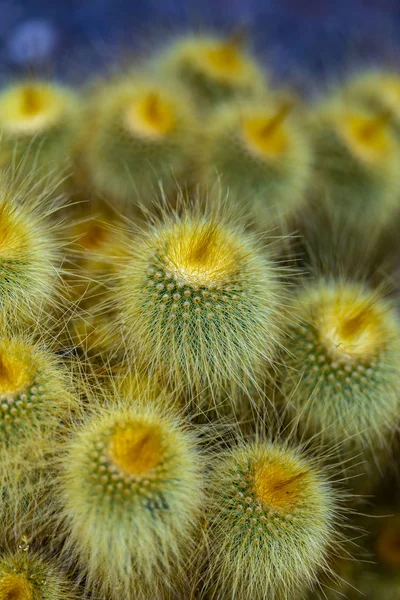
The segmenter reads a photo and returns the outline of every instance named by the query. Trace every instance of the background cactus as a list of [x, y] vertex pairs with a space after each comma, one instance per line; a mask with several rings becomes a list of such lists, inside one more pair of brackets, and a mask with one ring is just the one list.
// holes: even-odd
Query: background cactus
[[160, 71], [174, 77], [188, 87], [199, 108], [204, 110], [224, 101], [235, 99], [240, 99], [257, 96], [265, 90], [266, 76], [257, 64], [254, 58], [247, 51], [245, 41], [240, 31], [225, 38], [209, 35], [198, 35], [188, 36], [172, 43], [155, 63]]
[[399, 338], [399, 323], [398, 316], [392, 305], [378, 291], [370, 290], [363, 284], [347, 281], [321, 279], [306, 284], [298, 294], [296, 312], [299, 322], [291, 330], [287, 338], [283, 392], [288, 412], [299, 421], [301, 427], [311, 435], [318, 432], [319, 440], [336, 445], [339, 452], [353, 446], [360, 451], [375, 453], [378, 464], [380, 448], [389, 450], [399, 409], [398, 389], [400, 372], [398, 368]]
[[0, 129], [1, 135], [0, 166], [5, 169], [12, 163], [20, 163], [26, 173], [35, 168], [44, 177], [48, 171], [53, 171], [65, 167], [71, 157], [76, 134], [79, 129], [79, 101], [76, 93], [69, 88], [43, 80], [29, 79], [20, 83], [9, 85], [0, 96]]
[[379, 220], [384, 222], [395, 214], [398, 209], [399, 181], [396, 173], [400, 158], [400, 147], [390, 122], [390, 113], [385, 109], [374, 111], [354, 102], [350, 102], [340, 95], [336, 98], [321, 104], [319, 108], [315, 107], [310, 118], [310, 130], [316, 163], [315, 168], [317, 180], [337, 214], [345, 223], [348, 218], [362, 219], [370, 227]]
[[209, 122], [206, 150], [204, 154], [203, 184], [207, 190], [218, 176], [223, 188], [229, 189], [229, 202], [233, 202], [242, 207], [247, 205], [260, 226], [264, 225], [268, 230], [274, 222], [292, 217], [299, 209], [305, 198], [305, 192], [310, 182], [312, 158], [309, 140], [297, 117], [290, 114], [294, 107], [288, 100], [274, 101], [267, 99], [226, 105], [214, 113]]
[[177, 179], [190, 181], [195, 146], [194, 133], [197, 127], [196, 116], [189, 96], [176, 84], [155, 81], [149, 77], [124, 80], [118, 83], [106, 85], [94, 100], [88, 114], [89, 132], [86, 131], [81, 150], [82, 159], [88, 170], [90, 180], [97, 193], [105, 194], [118, 201], [128, 205], [137, 202], [150, 205], [162, 188], [167, 195], [173, 190]]

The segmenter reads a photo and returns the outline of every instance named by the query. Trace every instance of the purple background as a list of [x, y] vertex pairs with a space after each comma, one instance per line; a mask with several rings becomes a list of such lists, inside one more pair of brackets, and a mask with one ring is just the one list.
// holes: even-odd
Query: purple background
[[380, 62], [400, 64], [400, 0], [279, 0], [103, 0], [0, 0], [0, 75], [9, 76], [9, 72], [19, 72], [28, 69], [51, 70], [69, 76], [83, 79], [95, 69], [126, 56], [138, 49], [153, 48], [173, 32], [206, 26], [223, 32], [241, 24], [248, 28], [256, 50], [262, 60], [272, 68], [277, 79], [296, 78], [311, 85], [312, 77], [331, 78], [342, 72], [361, 65]]

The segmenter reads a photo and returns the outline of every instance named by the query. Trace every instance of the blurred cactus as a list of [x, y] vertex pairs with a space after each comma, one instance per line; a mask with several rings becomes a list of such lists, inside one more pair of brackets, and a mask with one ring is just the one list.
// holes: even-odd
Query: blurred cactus
[[175, 78], [184, 84], [191, 93], [194, 100], [200, 109], [206, 109], [225, 101], [255, 97], [266, 89], [266, 75], [257, 64], [253, 57], [248, 53], [242, 32], [238, 30], [230, 37], [223, 38], [215, 36], [209, 36], [193, 35], [173, 42], [158, 59], [154, 64], [159, 71]]

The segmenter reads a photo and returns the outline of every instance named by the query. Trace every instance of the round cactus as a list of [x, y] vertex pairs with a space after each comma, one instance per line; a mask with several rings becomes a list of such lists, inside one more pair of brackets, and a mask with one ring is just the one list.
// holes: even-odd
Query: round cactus
[[79, 128], [79, 105], [76, 95], [68, 88], [43, 81], [30, 80], [8, 86], [0, 95], [0, 128], [1, 136], [0, 159], [0, 166], [6, 167], [12, 163], [22, 163], [24, 171], [39, 167], [39, 177], [44, 175], [41, 169], [50, 169], [54, 171], [67, 162], [71, 156], [73, 143], [76, 133]]
[[35, 500], [46, 482], [40, 473], [42, 469], [48, 470], [50, 458], [54, 451], [54, 445], [77, 406], [77, 402], [70, 390], [66, 373], [49, 350], [44, 349], [24, 336], [6, 337], [2, 335], [0, 343], [0, 514], [13, 520], [14, 514], [24, 510], [24, 506]]
[[267, 223], [271, 223], [271, 218], [290, 217], [298, 208], [304, 200], [311, 173], [311, 151], [307, 135], [294, 116], [290, 115], [292, 105], [287, 101], [278, 103], [253, 101], [234, 106], [229, 105], [218, 110], [212, 117], [210, 121], [204, 155], [203, 176], [203, 185], [209, 188], [218, 176], [223, 186], [229, 189], [229, 200], [240, 206], [248, 204], [253, 211], [259, 224], [260, 218]]
[[181, 181], [190, 178], [195, 147], [194, 136], [197, 128], [195, 115], [190, 99], [184, 90], [180, 90], [178, 86], [144, 79], [130, 82], [123, 81], [105, 86], [95, 98], [90, 108], [89, 123], [89, 132], [81, 144], [82, 161], [86, 164], [91, 182], [98, 193], [103, 194], [123, 203], [131, 203], [136, 200], [144, 204], [152, 201], [161, 188], [167, 195], [175, 188], [177, 178]]
[[10, 322], [19, 322], [37, 318], [41, 311], [57, 299], [56, 282], [58, 274], [59, 250], [52, 236], [52, 230], [55, 226], [50, 224], [49, 214], [53, 208], [43, 209], [40, 202], [44, 200], [39, 194], [34, 198], [20, 189], [16, 192], [11, 185], [6, 184], [4, 187], [0, 186], [0, 312], [3, 323]]
[[0, 600], [72, 600], [77, 597], [73, 590], [73, 587], [67, 580], [60, 570], [51, 562], [43, 559], [38, 555], [28, 552], [20, 551], [16, 553], [10, 553], [0, 556]]
[[192, 35], [173, 42], [158, 62], [158, 67], [162, 72], [173, 76], [185, 85], [191, 92], [194, 100], [200, 109], [209, 108], [223, 101], [234, 99], [253, 97], [264, 91], [266, 76], [258, 66], [255, 60], [247, 51], [243, 43], [243, 36], [235, 34], [230, 37], [223, 38], [210, 35]]
[[264, 374], [264, 365], [272, 360], [279, 341], [281, 324], [277, 320], [279, 305], [282, 301], [282, 287], [279, 281], [279, 271], [270, 253], [261, 248], [256, 237], [225, 217], [193, 211], [183, 211], [182, 216], [170, 217], [146, 231], [131, 244], [131, 255], [125, 270], [121, 272], [121, 285], [115, 297], [122, 315], [127, 343], [147, 360], [150, 368], [163, 373], [172, 385], [180, 389], [202, 391], [207, 387], [216, 396], [222, 391], [233, 391], [256, 383]]
[[390, 122], [393, 127], [398, 137], [400, 133], [400, 73], [393, 71], [386, 71], [372, 70], [350, 77], [343, 87], [343, 94], [346, 101], [363, 105], [377, 113], [388, 112], [391, 118]]
[[360, 283], [336, 280], [321, 280], [309, 283], [299, 292], [295, 311], [299, 323], [290, 330], [286, 344], [287, 353], [283, 389], [289, 413], [300, 421], [300, 425], [327, 443], [338, 445], [341, 449], [356, 448], [360, 451], [377, 451], [389, 443], [390, 435], [399, 410], [399, 399], [398, 390], [400, 383], [399, 359], [400, 355], [400, 322], [394, 307], [377, 291], [372, 291]]
[[207, 579], [212, 598], [260, 600], [266, 598], [273, 600], [301, 597], [307, 587], [315, 581], [318, 568], [325, 565], [326, 553], [334, 539], [335, 509], [335, 492], [318, 467], [298, 450], [281, 445], [258, 441], [254, 443], [241, 445], [226, 452], [214, 466], [212, 483], [207, 546], [209, 550], [209, 571]]
[[102, 409], [96, 417], [88, 420], [72, 439], [63, 460], [62, 487], [63, 516], [67, 534], [67, 551], [78, 555], [78, 560], [87, 577], [88, 586], [107, 594], [109, 598], [134, 597], [138, 599], [162, 598], [164, 593], [176, 591], [184, 577], [183, 558], [188, 559], [201, 499], [201, 477], [198, 453], [193, 436], [176, 416], [151, 405], [141, 409], [139, 399], [135, 406], [128, 408], [115, 407]]
[[398, 175], [398, 165], [400, 161], [400, 146], [391, 126], [389, 113], [385, 110], [377, 112], [356, 104], [347, 103], [342, 99], [335, 99], [316, 110], [310, 119], [310, 134], [315, 156], [315, 174], [322, 189], [326, 194], [335, 216], [345, 222], [350, 218], [372, 225], [387, 222], [399, 206], [400, 181]]

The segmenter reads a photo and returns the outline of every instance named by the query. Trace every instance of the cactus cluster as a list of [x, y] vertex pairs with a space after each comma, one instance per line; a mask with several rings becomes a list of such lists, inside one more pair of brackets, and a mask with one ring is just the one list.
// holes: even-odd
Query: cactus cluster
[[0, 600], [290, 600], [356, 598], [400, 599], [399, 511], [400, 335], [397, 228], [400, 222], [400, 73], [390, 70], [360, 72], [314, 99], [277, 87], [241, 32], [225, 36], [205, 32], [173, 40], [138, 64], [93, 79], [80, 89], [30, 75], [0, 91]]

